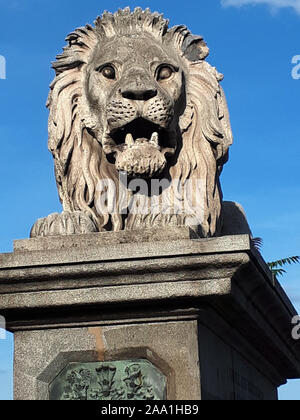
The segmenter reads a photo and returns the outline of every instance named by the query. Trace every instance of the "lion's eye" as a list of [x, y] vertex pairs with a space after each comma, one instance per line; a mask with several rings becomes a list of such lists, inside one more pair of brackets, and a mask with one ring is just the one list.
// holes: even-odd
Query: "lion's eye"
[[116, 78], [116, 72], [113, 66], [107, 65], [103, 67], [102, 67], [100, 71], [105, 78], [110, 79], [112, 80]]
[[162, 66], [158, 71], [157, 75], [157, 79], [158, 81], [162, 80], [166, 80], [170, 78], [173, 75], [174, 71], [170, 66]]

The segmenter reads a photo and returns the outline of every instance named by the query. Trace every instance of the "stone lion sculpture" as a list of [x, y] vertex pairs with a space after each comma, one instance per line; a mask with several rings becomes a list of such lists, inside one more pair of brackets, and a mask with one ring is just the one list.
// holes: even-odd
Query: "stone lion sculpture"
[[[47, 105], [50, 111], [49, 124], [49, 149], [54, 157], [56, 181], [63, 210], [62, 214], [53, 214], [36, 222], [31, 231], [31, 237], [106, 231], [130, 230], [171, 225], [182, 226], [191, 225], [196, 227], [200, 237], [220, 236], [222, 227], [222, 196], [219, 179], [222, 168], [228, 159], [228, 150], [233, 141], [226, 101], [220, 83], [224, 77], [206, 61], [209, 51], [202, 37], [192, 35], [185, 26], [168, 27], [168, 22], [159, 14], [137, 8], [132, 12], [127, 8], [112, 14], [106, 12], [95, 21], [95, 26], [87, 25], [72, 32], [67, 38], [68, 45], [53, 64], [57, 76], [52, 83]], [[155, 179], [158, 183], [154, 192], [146, 189], [154, 185]]]

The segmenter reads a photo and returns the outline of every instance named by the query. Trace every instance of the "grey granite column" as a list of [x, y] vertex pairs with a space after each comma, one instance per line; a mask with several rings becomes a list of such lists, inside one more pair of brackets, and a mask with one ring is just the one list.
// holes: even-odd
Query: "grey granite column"
[[[279, 284], [275, 281], [258, 252], [252, 247], [249, 235], [228, 236], [212, 239], [194, 239], [188, 227], [155, 231], [106, 233], [35, 239], [16, 241], [14, 253], [0, 255], [0, 313], [6, 318], [8, 329], [15, 333], [15, 399], [50, 399], [50, 389], [56, 389], [56, 398], [71, 398], [83, 399], [88, 397], [113, 399], [117, 392], [125, 399], [138, 399], [142, 395], [179, 400], [221, 399], [225, 400], [248, 399], [277, 399], [277, 387], [288, 379], [300, 377], [300, 343], [293, 340], [291, 334], [292, 326], [291, 321], [296, 312]], [[109, 373], [119, 386], [112, 390], [112, 378], [109, 390], [99, 390], [101, 378]], [[53, 382], [58, 378], [65, 378], [67, 386]], [[154, 378], [163, 378], [164, 384], [157, 385]], [[88, 369], [94, 379], [82, 376]], [[97, 385], [98, 391], [94, 393], [92, 382]], [[88, 391], [83, 395], [79, 388]], [[76, 378], [77, 392], [73, 386]], [[143, 371], [142, 365], [151, 370]]]

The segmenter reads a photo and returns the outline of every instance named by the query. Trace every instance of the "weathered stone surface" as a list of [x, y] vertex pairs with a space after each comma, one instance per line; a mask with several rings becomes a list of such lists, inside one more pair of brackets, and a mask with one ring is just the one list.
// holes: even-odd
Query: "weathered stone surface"
[[233, 141], [225, 95], [220, 85], [223, 77], [215, 68], [205, 61], [210, 52], [202, 37], [193, 35], [183, 26], [168, 28], [168, 21], [158, 14], [136, 9], [132, 12], [127, 8], [113, 14], [105, 13], [95, 21], [95, 26], [88, 25], [73, 32], [67, 37], [68, 44], [53, 64], [56, 73], [49, 96], [49, 149], [54, 157], [58, 190], [64, 211], [38, 220], [31, 231], [31, 237], [49, 236], [84, 233], [107, 230], [111, 231], [144, 229], [150, 227], [179, 226], [196, 226], [200, 236], [207, 237], [222, 234], [222, 197], [219, 175], [228, 158], [228, 150]]
[[[140, 229], [131, 231], [108, 232], [74, 235], [67, 235], [60, 235], [48, 237], [38, 237], [14, 241], [14, 252], [31, 251], [42, 251], [72, 249], [76, 249], [78, 252], [83, 249], [98, 248], [104, 248], [109, 245], [130, 243], [134, 242], [136, 243], [176, 241], [191, 239], [200, 239], [196, 226], [187, 227], [167, 226], [169, 227]], [[222, 236], [243, 235], [251, 235], [251, 231], [248, 224], [243, 208], [237, 203], [229, 202], [223, 202], [224, 210], [224, 221], [222, 231]], [[219, 240], [218, 244], [222, 244], [222, 249], [227, 245], [235, 248], [235, 240], [232, 238], [228, 239], [224, 238], [221, 243]], [[208, 244], [209, 242], [202, 242], [200, 244]], [[239, 237], [236, 241], [240, 241]], [[246, 240], [248, 245], [248, 237]]]
[[[86, 298], [86, 303], [97, 301], [118, 301], [125, 298], [133, 302], [146, 296], [161, 299], [168, 294], [182, 296], [206, 294], [209, 289], [211, 293], [221, 294], [227, 291], [228, 286], [225, 279], [232, 276], [237, 269], [250, 258], [242, 252], [251, 247], [249, 237], [245, 235], [202, 240], [179, 239], [191, 235], [187, 228], [177, 228], [173, 231], [161, 232], [160, 241], [156, 241], [157, 233], [145, 239], [150, 242], [137, 242], [131, 232], [120, 232], [112, 235], [111, 244], [107, 241], [102, 242], [102, 233], [92, 234], [96, 247], [85, 247], [81, 248], [81, 244], [88, 244], [91, 240], [91, 235], [71, 235], [66, 246], [60, 238], [48, 239], [44, 238], [22, 241], [23, 249], [40, 248], [44, 251], [17, 251], [13, 254], [0, 255], [0, 278], [5, 286], [7, 295], [0, 297], [0, 302], [15, 308], [25, 296], [17, 293], [30, 291], [26, 298], [28, 307], [38, 305], [42, 302], [48, 307], [58, 304], [66, 299], [71, 302]], [[50, 295], [36, 293], [51, 288]], [[50, 244], [52, 240], [59, 247], [55, 251]], [[162, 237], [173, 237], [173, 240], [162, 241]], [[165, 283], [165, 291], [160, 288], [161, 282]], [[127, 289], [118, 287], [123, 285], [131, 285]], [[222, 270], [214, 269], [222, 265]], [[58, 276], [60, 281], [53, 282]], [[175, 235], [178, 235], [179, 240], [175, 240]], [[185, 271], [189, 271], [186, 279]], [[223, 282], [215, 280], [223, 278]], [[124, 240], [126, 245], [121, 244]]]
[[74, 249], [79, 252], [83, 249], [105, 248], [108, 246], [119, 244], [135, 243], [160, 242], [185, 240], [195, 238], [197, 237], [196, 233], [189, 227], [167, 227], [160, 229], [149, 229], [130, 231], [106, 232], [76, 235], [63, 235], [48, 237], [17, 240], [14, 243], [14, 252], [33, 251], [42, 251]]
[[[202, 400], [275, 400], [278, 398], [277, 393], [277, 389], [272, 382], [272, 367], [266, 363], [262, 364], [259, 361], [259, 356], [255, 355], [256, 363], [254, 364], [252, 360], [245, 357], [246, 350], [241, 354], [241, 347], [238, 348], [237, 341], [237, 337], [229, 344], [231, 340], [224, 341], [224, 333], [219, 326], [218, 334], [199, 322], [200, 360]], [[268, 374], [265, 373], [269, 370]]]
[[[5, 254], [0, 256], [0, 313], [6, 317], [8, 329], [15, 332], [15, 376], [16, 398], [47, 399], [48, 385], [69, 362], [91, 362], [101, 360], [147, 359], [168, 377], [168, 398], [182, 399], [202, 399], [276, 399], [278, 386], [290, 378], [295, 378], [300, 376], [299, 343], [291, 338], [292, 318], [296, 313], [279, 284], [275, 281], [258, 252], [252, 247], [250, 237], [246, 235], [206, 239], [174, 239], [175, 230], [166, 241], [161, 240], [135, 243], [130, 233], [125, 237], [123, 232], [115, 233], [110, 244], [79, 250], [78, 243], [90, 243], [92, 235], [74, 235], [66, 248], [61, 248], [57, 238], [52, 238], [59, 250], [54, 250], [47, 237], [26, 242], [13, 254]], [[178, 234], [181, 238], [190, 233], [184, 228]], [[46, 241], [42, 251], [37, 251], [42, 241]], [[102, 239], [96, 239], [95, 244], [100, 244]]]
[[[107, 327], [56, 329], [51, 329], [36, 331], [16, 332], [15, 337], [15, 399], [38, 400], [49, 400], [49, 386], [60, 372], [70, 363], [87, 363], [100, 361], [121, 360], [140, 358], [148, 360], [168, 378], [167, 399], [185, 399], [200, 400], [200, 384], [199, 371], [197, 367], [198, 360], [197, 321], [183, 321], [181, 322], [150, 323], [132, 325], [126, 324], [113, 327]], [[34, 354], [39, 354], [38, 360], [35, 360]]]

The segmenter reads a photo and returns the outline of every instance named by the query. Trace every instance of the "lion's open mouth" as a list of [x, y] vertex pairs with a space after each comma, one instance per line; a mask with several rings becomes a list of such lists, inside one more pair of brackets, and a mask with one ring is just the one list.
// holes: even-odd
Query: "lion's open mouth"
[[167, 156], [175, 153], [177, 147], [173, 144], [175, 137], [168, 130], [152, 122], [142, 118], [138, 118], [133, 121], [125, 125], [115, 129], [105, 135], [102, 143], [104, 152], [107, 156], [108, 161], [116, 166], [116, 169], [120, 172], [125, 172], [131, 177], [141, 177], [147, 179], [161, 175], [167, 164]]
[[168, 130], [152, 122], [142, 118], [138, 118], [133, 121], [119, 128], [112, 131], [109, 136], [114, 142], [116, 146], [126, 145], [124, 144], [130, 145], [136, 142], [150, 142], [157, 145], [157, 146], [161, 151], [163, 153], [171, 153], [175, 152], [175, 148], [171, 140]]

